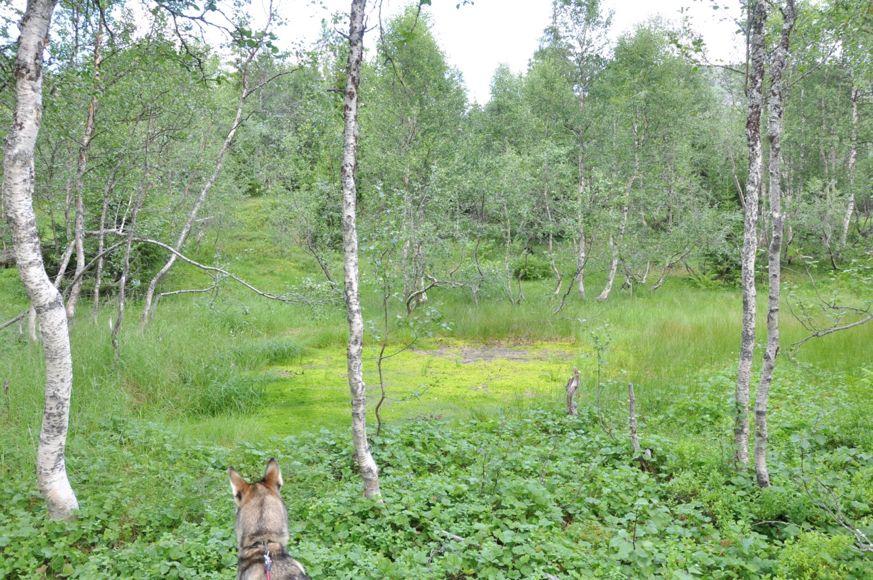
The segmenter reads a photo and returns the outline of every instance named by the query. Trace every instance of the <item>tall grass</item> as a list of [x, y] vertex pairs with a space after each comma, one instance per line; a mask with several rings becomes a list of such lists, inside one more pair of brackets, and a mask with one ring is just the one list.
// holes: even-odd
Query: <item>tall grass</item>
[[[562, 313], [554, 314], [556, 302], [551, 279], [524, 282], [525, 302], [511, 305], [496, 282], [487, 285], [477, 305], [465, 288], [435, 288], [430, 292], [428, 308], [435, 309], [444, 325], [432, 328], [433, 335], [416, 343], [416, 349], [467, 343], [502, 343], [522, 349], [554, 349], [553, 356], [528, 361], [467, 365], [412, 350], [386, 363], [385, 374], [391, 397], [391, 417], [459, 414], [525, 404], [532, 392], [559, 400], [561, 387], [575, 365], [583, 371], [583, 397], [595, 396], [597, 369], [594, 333], [609, 340], [600, 372], [604, 404], [620, 414], [629, 381], [636, 384], [641, 413], [665, 412], [680, 399], [696, 398], [729, 409], [740, 331], [740, 293], [729, 287], [706, 287], [677, 275], [656, 293], [644, 287], [631, 292], [616, 288], [608, 301], [579, 300], [574, 291]], [[71, 430], [74, 444], [81, 445], [95, 425], [112, 417], [133, 416], [183, 428], [188, 432], [229, 441], [347, 424], [348, 400], [345, 385], [345, 315], [340, 304], [313, 308], [264, 300], [227, 283], [218, 297], [179, 297], [162, 301], [155, 321], [143, 332], [138, 327], [139, 302], [133, 301], [121, 342], [120, 363], [116, 364], [108, 340], [111, 303], [93, 323], [85, 306], [72, 326], [74, 385]], [[240, 236], [208, 237], [193, 254], [207, 262], [223, 256], [222, 263], [251, 282], [276, 293], [320, 272], [312, 259], [298, 251], [283, 252], [265, 233], [264, 214], [255, 207], [242, 210]], [[15, 336], [14, 329], [6, 329], [0, 342], [0, 382], [10, 379], [9, 393], [0, 400], [0, 469], [14, 457], [33, 455], [42, 409], [42, 359], [40, 349]], [[806, 343], [794, 363], [783, 355], [777, 370], [774, 398], [778, 401], [780, 374], [790, 372], [827, 385], [826, 373], [835, 373], [851, 382], [871, 367], [872, 324]], [[379, 327], [381, 301], [377, 289], [366, 283], [373, 276], [363, 260], [366, 376], [372, 401], [377, 389], [373, 330]], [[14, 314], [27, 302], [14, 271], [0, 271], [0, 303], [5, 314]], [[203, 286], [204, 274], [179, 263], [167, 284], [174, 288]], [[799, 340], [807, 331], [783, 308], [782, 324], [783, 346]], [[587, 279], [590, 297], [602, 287], [603, 275], [595, 268]], [[796, 294], [811, 293], [807, 279], [787, 274]], [[398, 345], [409, 338], [408, 332], [398, 328], [392, 336]], [[870, 289], [835, 288], [848, 295]], [[761, 296], [759, 316], [764, 321], [765, 296]], [[427, 386], [428, 396], [415, 396]], [[341, 272], [334, 255], [334, 272]]]

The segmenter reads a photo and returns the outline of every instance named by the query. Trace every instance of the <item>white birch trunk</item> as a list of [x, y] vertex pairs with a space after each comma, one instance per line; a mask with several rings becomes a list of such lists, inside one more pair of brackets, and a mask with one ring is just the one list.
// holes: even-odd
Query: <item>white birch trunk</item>
[[577, 256], [577, 268], [578, 272], [577, 279], [577, 288], [580, 298], [585, 299], [585, 269], [587, 262], [587, 248], [585, 227], [583, 222], [580, 218], [578, 232], [578, 243], [577, 247], [578, 251]]
[[547, 241], [548, 253], [550, 267], [555, 277], [555, 287], [553, 291], [553, 295], [559, 295], [562, 287], [563, 279], [563, 274], [557, 264], [555, 256], [554, 245], [554, 232], [556, 228], [555, 220], [551, 210], [550, 198], [548, 188], [544, 188], [543, 194], [544, 206], [549, 223], [549, 229]]
[[358, 93], [365, 27], [365, 0], [352, 0], [350, 14], [349, 49], [344, 107], [343, 153], [341, 173], [343, 200], [342, 213], [344, 256], [345, 297], [349, 327], [348, 350], [348, 380], [351, 394], [353, 439], [356, 461], [364, 483], [364, 496], [368, 498], [381, 499], [378, 468], [369, 447], [366, 426], [366, 392], [362, 370], [363, 322], [359, 297], [358, 244], [356, 226], [356, 174], [358, 125], [357, 121], [358, 103]]
[[39, 488], [46, 500], [50, 516], [54, 518], [69, 518], [79, 506], [68, 478], [65, 463], [65, 452], [72, 385], [72, 360], [67, 320], [61, 295], [46, 273], [43, 261], [33, 205], [34, 175], [34, 153], [42, 109], [42, 53], [48, 38], [48, 33], [55, 2], [51, 0], [29, 0], [22, 21], [14, 72], [16, 97], [12, 126], [7, 136], [4, 160], [3, 187], [7, 216], [12, 232], [15, 255], [21, 278], [35, 311], [42, 334], [46, 369], [45, 406], [37, 456], [37, 479]]
[[611, 260], [605, 287], [597, 298], [597, 301], [607, 301], [613, 287], [620, 259], [620, 246], [623, 241], [626, 228], [629, 209], [630, 186], [629, 185], [626, 195], [624, 203], [622, 207], [618, 235], [618, 243], [611, 234], [609, 240], [609, 245], [611, 252]]
[[770, 479], [767, 464], [767, 449], [768, 437], [767, 414], [770, 388], [780, 345], [779, 318], [781, 279], [781, 260], [784, 217], [781, 207], [782, 169], [781, 141], [783, 114], [783, 77], [786, 66], [791, 34], [795, 21], [795, 0], [787, 0], [783, 12], [784, 17], [779, 44], [773, 52], [770, 67], [771, 84], [768, 103], [769, 177], [769, 201], [771, 232], [768, 254], [768, 273], [769, 281], [767, 327], [767, 339], [761, 376], [755, 403], [755, 464], [757, 481], [760, 487], [769, 487]]
[[84, 177], [86, 171], [90, 146], [94, 132], [96, 112], [99, 104], [100, 84], [100, 67], [102, 60], [101, 50], [102, 30], [102, 24], [98, 24], [98, 28], [95, 34], [93, 58], [94, 74], [94, 87], [88, 108], [85, 125], [78, 155], [75, 185], [75, 201], [76, 205], [74, 234], [75, 238], [76, 264], [74, 279], [67, 302], [66, 311], [68, 319], [72, 320], [75, 315], [77, 303], [80, 295], [82, 282], [82, 275], [85, 265], [84, 239], [85, 235]]
[[619, 260], [617, 249], [615, 242], [614, 237], [611, 233], [608, 240], [611, 256], [611, 260], [607, 276], [607, 281], [602, 291], [597, 297], [597, 301], [603, 301], [607, 300], [611, 292], [616, 274]]
[[[579, 149], [577, 162], [578, 176], [578, 201], [579, 207], [577, 219], [578, 223], [577, 260], [577, 268], [578, 272], [577, 279], [577, 287], [580, 298], [585, 299], [585, 269], [587, 262], [587, 250], [584, 209], [584, 204], [586, 191], [585, 168], [584, 145], [585, 147], [584, 134], [580, 128], [579, 141]], [[585, 109], [585, 98], [583, 90], [578, 97], [580, 113], [584, 115]]]
[[857, 87], [853, 87], [851, 93], [851, 107], [852, 121], [850, 141], [851, 141], [850, 150], [848, 161], [849, 185], [849, 197], [843, 220], [840, 238], [840, 248], [845, 247], [851, 222], [855, 207], [856, 200], [855, 195], [857, 151], [859, 118], [858, 103], [859, 95], [860, 91]]
[[603, 290], [597, 298], [597, 301], [606, 301], [611, 293], [620, 260], [620, 249], [623, 242], [627, 224], [632, 189], [640, 174], [640, 161], [639, 157], [640, 141], [638, 126], [635, 120], [632, 125], [634, 148], [634, 162], [633, 173], [626, 186], [625, 195], [622, 207], [617, 242], [611, 235], [609, 242], [612, 256], [606, 284]]
[[762, 169], [762, 149], [760, 129], [762, 106], [762, 89], [764, 73], [764, 26], [767, 14], [766, 2], [757, 0], [751, 4], [749, 50], [751, 65], [747, 88], [748, 108], [746, 131], [749, 156], [749, 165], [744, 204], [744, 239], [742, 253], [742, 271], [741, 278], [743, 297], [743, 309], [741, 343], [735, 398], [735, 425], [734, 430], [736, 463], [743, 468], [748, 467], [749, 411], [749, 390], [755, 338], [756, 316], [755, 262], [757, 247], [757, 221]]

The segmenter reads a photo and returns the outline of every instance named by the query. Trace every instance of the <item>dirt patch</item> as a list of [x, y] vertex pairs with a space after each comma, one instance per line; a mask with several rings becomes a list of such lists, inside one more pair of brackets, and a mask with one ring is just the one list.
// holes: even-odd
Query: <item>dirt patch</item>
[[472, 364], [478, 362], [488, 362], [500, 359], [504, 360], [524, 362], [549, 360], [555, 358], [573, 358], [573, 354], [566, 351], [533, 351], [521, 348], [493, 345], [484, 345], [480, 346], [445, 347], [429, 350], [415, 350], [417, 354], [449, 358], [458, 360], [463, 364]]

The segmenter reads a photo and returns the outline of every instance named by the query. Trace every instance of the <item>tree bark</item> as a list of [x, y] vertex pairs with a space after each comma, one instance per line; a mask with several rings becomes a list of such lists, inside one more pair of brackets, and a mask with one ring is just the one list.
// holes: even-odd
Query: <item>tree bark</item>
[[606, 301], [611, 293], [620, 260], [621, 246], [623, 242], [626, 229], [632, 190], [634, 185], [640, 174], [640, 160], [639, 156], [640, 140], [638, 126], [635, 120], [632, 125], [634, 148], [634, 162], [633, 173], [627, 184], [623, 204], [621, 210], [621, 216], [618, 234], [618, 241], [611, 235], [609, 241], [612, 256], [606, 284], [603, 290], [597, 298], [597, 301]]
[[[617, 246], [613, 235], [610, 235], [608, 242], [611, 254], [611, 259], [610, 266], [608, 271], [606, 284], [601, 292], [597, 297], [597, 301], [603, 301], [607, 300], [611, 292], [616, 274], [619, 260]], [[621, 213], [624, 217], [624, 208]]]
[[365, 0], [352, 0], [350, 12], [349, 49], [344, 107], [343, 153], [341, 173], [343, 199], [342, 210], [344, 257], [345, 297], [349, 329], [348, 348], [348, 379], [351, 398], [353, 439], [356, 461], [363, 480], [365, 497], [376, 499], [381, 497], [378, 468], [370, 450], [366, 427], [366, 392], [362, 371], [363, 324], [359, 295], [358, 242], [356, 227], [356, 178], [358, 123], [358, 94], [365, 27]]
[[587, 252], [588, 251], [584, 223], [580, 218], [578, 231], [577, 258], [577, 288], [580, 298], [585, 299], [585, 269], [588, 257]]
[[[72, 240], [66, 247], [59, 261], [59, 266], [53, 283], [55, 287], [59, 289], [66, 273], [74, 248], [74, 243]], [[29, 337], [31, 342], [39, 342], [38, 323], [38, 317], [34, 304], [30, 304], [28, 317]]]
[[126, 289], [130, 271], [130, 262], [132, 247], [136, 233], [137, 220], [139, 211], [143, 205], [150, 186], [149, 182], [151, 169], [149, 156], [152, 138], [152, 112], [149, 110], [147, 123], [143, 162], [143, 173], [141, 182], [130, 210], [129, 221], [126, 226], [127, 230], [125, 242], [125, 251], [122, 264], [122, 271], [119, 279], [117, 312], [115, 322], [112, 326], [111, 341], [116, 361], [120, 359], [120, 349], [119, 338], [125, 315], [126, 303]]
[[99, 224], [97, 263], [96, 268], [92, 304], [92, 315], [95, 321], [98, 315], [104, 262], [104, 258], [103, 254], [105, 246], [105, 229], [110, 197], [114, 189], [116, 181], [117, 173], [120, 168], [121, 163], [115, 166], [105, 188], [103, 198]]
[[757, 221], [762, 172], [762, 149], [760, 129], [763, 102], [762, 91], [764, 72], [764, 27], [768, 9], [764, 0], [757, 0], [749, 4], [750, 16], [749, 52], [751, 63], [747, 87], [748, 110], [746, 128], [749, 162], [744, 208], [744, 237], [742, 253], [742, 269], [741, 278], [743, 297], [743, 310], [741, 344], [735, 398], [735, 461], [742, 468], [748, 467], [749, 411], [749, 390], [755, 338], [756, 311], [755, 263], [757, 247]]
[[848, 161], [849, 185], [849, 197], [843, 220], [840, 238], [840, 248], [844, 247], [846, 244], [851, 221], [855, 208], [856, 199], [855, 195], [857, 152], [859, 117], [858, 102], [860, 91], [858, 88], [853, 86], [851, 93], [851, 107], [852, 121], [850, 141], [850, 149]]
[[767, 327], [767, 342], [764, 355], [762, 371], [755, 404], [755, 464], [757, 481], [760, 487], [769, 487], [770, 479], [767, 464], [767, 452], [768, 434], [767, 417], [769, 394], [780, 344], [779, 314], [781, 283], [781, 260], [784, 217], [781, 209], [782, 167], [781, 139], [783, 126], [783, 78], [789, 50], [791, 32], [794, 26], [796, 14], [794, 0], [787, 0], [782, 11], [784, 17], [779, 43], [773, 52], [770, 67], [770, 89], [768, 103], [769, 181], [769, 192], [771, 233], [768, 251], [768, 273], [769, 281]]
[[623, 204], [621, 210], [621, 215], [618, 234], [618, 242], [611, 234], [609, 240], [609, 245], [611, 252], [611, 260], [605, 287], [597, 298], [597, 301], [606, 301], [611, 293], [620, 260], [620, 247], [623, 242], [626, 229], [629, 210], [630, 198], [630, 191], [635, 178], [632, 178], [627, 187]]
[[629, 431], [633, 452], [635, 457], [641, 457], [641, 449], [638, 436], [638, 429], [636, 411], [636, 405], [634, 389], [632, 383], [628, 383]]
[[557, 225], [551, 210], [550, 196], [548, 188], [544, 188], [543, 193], [544, 206], [549, 224], [549, 229], [547, 239], [547, 244], [550, 267], [555, 277], [555, 287], [553, 291], [553, 295], [559, 295], [563, 284], [563, 274], [557, 264], [555, 256], [554, 245], [554, 235]]
[[[585, 299], [585, 268], [587, 261], [587, 246], [585, 224], [584, 204], [586, 192], [585, 165], [584, 148], [585, 150], [585, 140], [584, 131], [580, 128], [579, 135], [579, 148], [577, 161], [578, 179], [578, 203], [579, 205], [577, 219], [578, 223], [577, 258], [577, 281], [580, 298]], [[578, 100], [579, 104], [580, 114], [584, 115], [585, 109], [585, 99], [584, 90], [580, 90], [580, 94]]]
[[569, 416], [576, 416], [578, 411], [575, 395], [578, 389], [580, 382], [580, 376], [578, 368], [574, 368], [573, 373], [567, 383], [566, 388], [567, 411]]
[[21, 278], [39, 321], [42, 334], [46, 376], [44, 412], [37, 456], [37, 479], [39, 488], [47, 503], [49, 515], [54, 518], [69, 518], [79, 506], [68, 478], [65, 463], [65, 452], [72, 385], [72, 359], [66, 315], [61, 295], [45, 271], [33, 204], [34, 180], [34, 153], [42, 110], [42, 53], [47, 42], [55, 0], [29, 0], [22, 21], [14, 71], [16, 100], [12, 125], [6, 140], [4, 161], [3, 188], [7, 217], [12, 231], [14, 250]]
[[76, 173], [75, 188], [75, 225], [74, 234], [76, 254], [76, 282], [73, 283], [66, 306], [67, 316], [71, 321], [74, 317], [81, 290], [82, 279], [80, 275], [85, 265], [84, 238], [85, 234], [84, 178], [87, 165], [90, 146], [94, 133], [95, 119], [100, 97], [100, 68], [102, 60], [101, 48], [102, 34], [102, 23], [99, 23], [94, 39], [93, 63], [94, 69], [94, 86], [89, 104], [81, 142], [79, 148]]

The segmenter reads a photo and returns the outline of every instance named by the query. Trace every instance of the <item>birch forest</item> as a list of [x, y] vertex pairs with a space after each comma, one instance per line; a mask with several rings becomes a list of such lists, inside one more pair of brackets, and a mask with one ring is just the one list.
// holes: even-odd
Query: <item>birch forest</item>
[[[860, 579], [873, 577], [873, 15], [869, 0], [512, 0], [0, 0], [0, 127], [4, 140], [0, 243], [0, 578], [589, 578], [695, 578]], [[286, 507], [258, 515], [259, 531], [247, 543], [242, 491], [271, 487]], [[276, 538], [263, 526], [277, 518], [288, 525]], [[306, 573], [284, 576], [289, 554]], [[244, 572], [247, 549], [256, 550], [256, 571]]]

